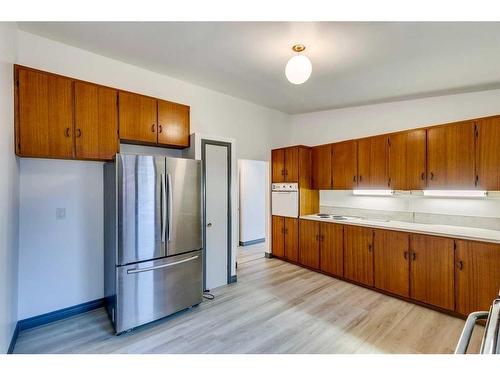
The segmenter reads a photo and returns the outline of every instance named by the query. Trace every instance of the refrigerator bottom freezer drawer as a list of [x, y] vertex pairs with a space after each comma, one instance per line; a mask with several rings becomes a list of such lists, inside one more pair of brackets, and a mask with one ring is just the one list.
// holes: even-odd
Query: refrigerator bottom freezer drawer
[[116, 332], [120, 333], [141, 325], [164, 317], [202, 302], [202, 251], [196, 251], [181, 255], [143, 263], [117, 267], [117, 287]]

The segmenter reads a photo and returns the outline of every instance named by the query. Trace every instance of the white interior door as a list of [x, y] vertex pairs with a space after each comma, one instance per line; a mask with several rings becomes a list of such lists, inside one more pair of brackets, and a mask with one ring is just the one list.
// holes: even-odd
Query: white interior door
[[205, 174], [206, 178], [205, 182], [206, 196], [206, 241], [205, 245], [206, 253], [206, 289], [210, 289], [227, 284], [228, 280], [228, 173], [228, 153], [229, 151], [227, 147], [218, 145], [205, 144]]

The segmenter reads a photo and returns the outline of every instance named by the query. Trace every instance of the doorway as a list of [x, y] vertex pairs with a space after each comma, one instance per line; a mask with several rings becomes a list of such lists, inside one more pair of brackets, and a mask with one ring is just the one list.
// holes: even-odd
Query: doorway
[[201, 143], [203, 168], [204, 204], [204, 228], [203, 232], [205, 248], [204, 265], [204, 290], [209, 290], [231, 282], [231, 253], [232, 249], [231, 242], [231, 178], [232, 174], [231, 165], [231, 143], [202, 139]]

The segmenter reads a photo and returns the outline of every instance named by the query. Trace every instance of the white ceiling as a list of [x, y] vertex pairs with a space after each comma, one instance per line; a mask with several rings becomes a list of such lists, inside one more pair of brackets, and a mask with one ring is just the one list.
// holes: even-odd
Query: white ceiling
[[[300, 22], [86, 22], [20, 22], [20, 29], [228, 94], [291, 114], [389, 101], [494, 88], [500, 87], [500, 23], [422, 23]], [[305, 44], [307, 48], [305, 52], [312, 62], [313, 70], [311, 77], [305, 84], [297, 86], [287, 82], [284, 73], [284, 66], [293, 53], [290, 47], [297, 42]]]

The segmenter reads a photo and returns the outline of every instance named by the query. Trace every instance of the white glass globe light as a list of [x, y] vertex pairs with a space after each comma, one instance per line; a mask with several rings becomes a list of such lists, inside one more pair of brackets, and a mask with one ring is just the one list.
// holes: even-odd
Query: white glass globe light
[[307, 81], [311, 74], [312, 70], [312, 65], [310, 61], [306, 56], [302, 55], [297, 55], [290, 58], [286, 65], [285, 72], [287, 78], [291, 83], [296, 84], [301, 84]]

